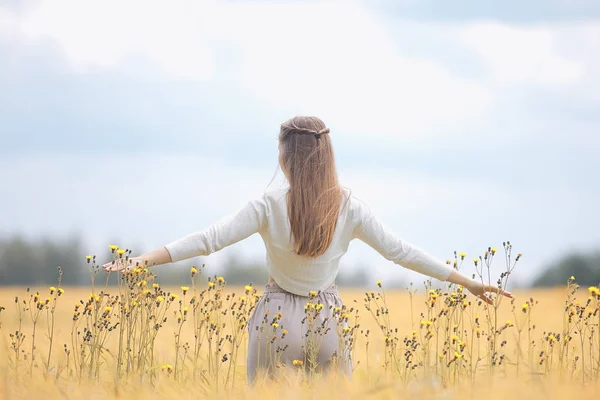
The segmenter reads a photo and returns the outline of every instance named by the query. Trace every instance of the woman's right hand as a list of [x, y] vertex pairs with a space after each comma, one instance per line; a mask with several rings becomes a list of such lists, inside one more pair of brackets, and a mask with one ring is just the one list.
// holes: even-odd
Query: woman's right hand
[[487, 292], [494, 292], [505, 296], [509, 298], [513, 298], [512, 293], [491, 285], [486, 285], [480, 282], [473, 280], [469, 284], [464, 286], [464, 287], [475, 296], [482, 299], [484, 301], [489, 304], [493, 304], [493, 300], [488, 296]]

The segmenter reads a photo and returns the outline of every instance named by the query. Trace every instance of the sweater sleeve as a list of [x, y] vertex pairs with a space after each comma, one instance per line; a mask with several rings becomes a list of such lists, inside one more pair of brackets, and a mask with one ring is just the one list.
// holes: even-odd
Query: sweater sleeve
[[165, 246], [169, 253], [173, 262], [182, 260], [197, 256], [205, 256], [218, 251], [226, 247], [242, 240], [266, 228], [268, 208], [264, 195], [262, 198], [248, 202], [237, 214], [231, 215], [216, 223], [200, 231], [189, 234], [170, 243]]
[[353, 232], [353, 238], [357, 238], [364, 242], [376, 250], [385, 258], [401, 266], [432, 277], [442, 281], [446, 281], [452, 270], [451, 266], [429, 254], [418, 247], [406, 241], [401, 239], [391, 232], [386, 229], [380, 219], [376, 217], [364, 203], [355, 200], [356, 205], [354, 215], [355, 225]]

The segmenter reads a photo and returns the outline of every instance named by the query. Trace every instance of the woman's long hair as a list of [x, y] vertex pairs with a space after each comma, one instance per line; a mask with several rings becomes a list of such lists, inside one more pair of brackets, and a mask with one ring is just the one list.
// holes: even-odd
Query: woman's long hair
[[290, 184], [287, 200], [287, 207], [291, 228], [291, 240], [294, 246], [294, 251], [299, 255], [304, 255], [315, 258], [323, 254], [331, 244], [337, 223], [338, 216], [341, 205], [342, 195], [334, 160], [334, 154], [329, 134], [329, 130], [319, 118], [311, 117], [297, 116], [281, 124], [279, 139], [280, 147], [280, 163], [285, 172]]

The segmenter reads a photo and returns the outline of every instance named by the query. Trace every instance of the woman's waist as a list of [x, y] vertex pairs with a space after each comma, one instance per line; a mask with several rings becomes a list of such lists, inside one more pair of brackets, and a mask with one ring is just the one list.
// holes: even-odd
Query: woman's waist
[[[296, 290], [287, 290], [281, 287], [270, 274], [268, 282], [265, 286], [265, 293], [290, 293], [299, 295], [301, 294], [296, 293], [295, 294]], [[335, 281], [334, 281], [323, 289], [313, 291], [320, 293], [325, 293], [338, 294], [338, 288], [335, 284]], [[300, 295], [305, 297], [309, 296], [311, 291], [309, 290], [306, 294]]]

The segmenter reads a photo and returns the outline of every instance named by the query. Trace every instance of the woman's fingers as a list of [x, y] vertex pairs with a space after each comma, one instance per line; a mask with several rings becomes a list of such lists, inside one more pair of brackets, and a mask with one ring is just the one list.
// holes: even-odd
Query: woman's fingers
[[510, 298], [514, 298], [513, 297], [512, 293], [509, 292], [497, 287], [488, 285], [489, 286], [486, 286], [485, 290], [489, 292], [495, 292], [501, 295], [503, 295]]
[[104, 270], [108, 272], [114, 272], [123, 271], [129, 268], [125, 265], [125, 262], [121, 259], [119, 259], [103, 265]]
[[120, 270], [124, 268], [123, 267], [119, 261], [114, 261], [107, 263], [102, 266], [105, 271], [108, 272], [115, 272]]
[[493, 302], [491, 298], [484, 293], [485, 294], [483, 294], [479, 296], [482, 300], [491, 305], [493, 304]]
[[122, 258], [115, 260], [105, 264], [101, 267], [107, 272], [125, 272], [135, 267], [134, 260], [132, 259], [125, 259]]

